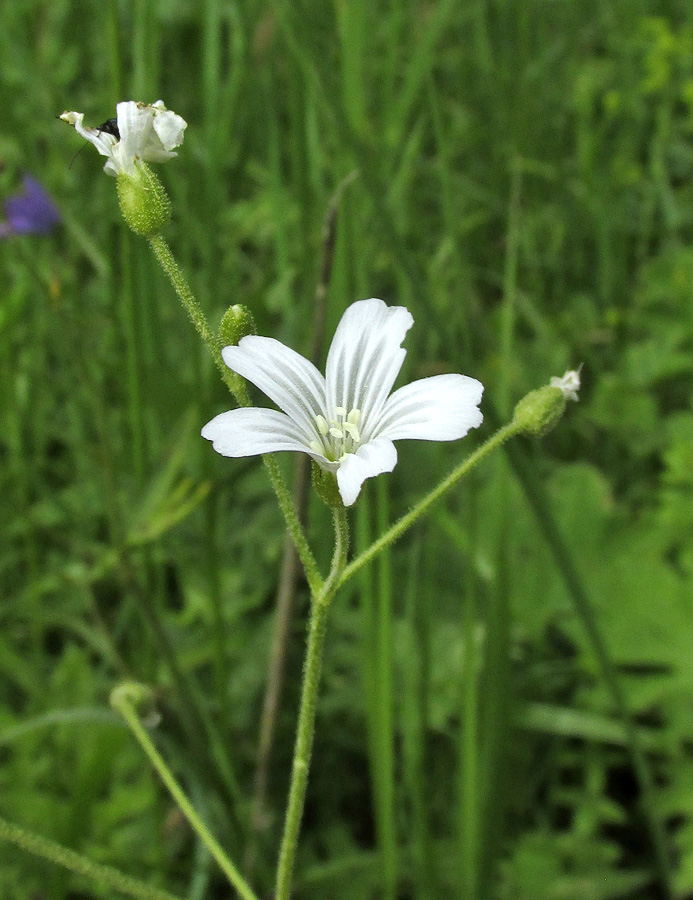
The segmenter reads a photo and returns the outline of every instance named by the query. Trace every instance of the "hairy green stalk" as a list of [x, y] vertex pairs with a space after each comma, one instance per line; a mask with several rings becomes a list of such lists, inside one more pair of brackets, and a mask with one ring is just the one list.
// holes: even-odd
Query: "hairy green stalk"
[[201, 819], [180, 786], [163, 758], [156, 748], [140, 721], [136, 708], [137, 704], [147, 697], [149, 692], [144, 686], [133, 683], [126, 683], [117, 687], [111, 694], [111, 704], [115, 710], [121, 714], [181, 811], [193, 829], [227, 877], [230, 883], [244, 900], [258, 900], [257, 896], [241, 876], [237, 869]]
[[337, 587], [341, 586], [386, 547], [393, 543], [421, 517], [426, 513], [433, 504], [449, 490], [479, 462], [486, 456], [522, 430], [515, 422], [511, 422], [500, 429], [468, 457], [457, 466], [428, 494], [378, 538], [371, 546], [345, 567], [339, 579]]
[[[210, 351], [215, 364], [224, 382], [241, 405], [248, 406], [250, 402], [244, 386], [239, 391], [239, 379], [225, 364], [222, 357], [222, 342], [218, 336], [213, 333], [202, 310], [166, 241], [159, 233], [149, 237], [149, 242], [155, 255], [184, 306], [196, 330]], [[322, 582], [316, 562], [299, 521], [292, 497], [274, 457], [266, 454], [263, 459], [285, 520], [306, 573], [311, 590], [316, 594], [322, 589]]]
[[323, 586], [317, 594], [313, 594], [296, 741], [292, 767], [292, 774], [276, 879], [275, 900], [287, 900], [290, 896], [294, 862], [303, 812], [312, 750], [317, 702], [328, 613], [331, 601], [339, 584], [341, 574], [345, 566], [349, 542], [346, 512], [343, 507], [336, 507], [333, 512], [335, 532], [335, 548], [330, 572]]
[[0, 818], [0, 840], [4, 840], [28, 852], [41, 857], [97, 884], [106, 886], [136, 900], [179, 900], [179, 898], [166, 891], [148, 885], [111, 867], [95, 863], [75, 851], [26, 830]]

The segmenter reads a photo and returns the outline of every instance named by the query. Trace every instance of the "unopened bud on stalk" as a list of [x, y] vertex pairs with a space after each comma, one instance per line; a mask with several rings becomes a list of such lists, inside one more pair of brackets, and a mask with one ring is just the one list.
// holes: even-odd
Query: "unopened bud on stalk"
[[156, 707], [156, 700], [154, 692], [149, 686], [136, 682], [124, 682], [113, 689], [110, 695], [110, 704], [114, 710], [122, 714], [126, 714], [128, 710], [132, 710], [145, 727], [154, 727], [159, 724], [161, 717]]
[[[218, 333], [219, 342], [222, 348], [234, 347], [245, 337], [249, 335], [255, 335], [257, 331], [254, 319], [249, 309], [241, 304], [234, 304], [228, 308], [221, 321]], [[241, 406], [247, 406], [250, 402], [246, 381], [237, 373], [229, 371], [226, 377], [227, 384]], [[224, 353], [224, 349], [222, 349], [222, 357]]]
[[221, 321], [219, 328], [219, 336], [222, 346], [237, 345], [244, 336], [257, 334], [256, 324], [250, 310], [242, 304], [234, 304], [228, 308]]
[[121, 211], [129, 227], [138, 235], [151, 236], [159, 233], [171, 220], [171, 204], [162, 183], [146, 164], [139, 162], [134, 167], [133, 173], [122, 171], [117, 173], [117, 183], [118, 195]]
[[567, 372], [562, 378], [552, 377], [550, 384], [529, 393], [519, 401], [514, 410], [513, 423], [518, 431], [538, 436], [545, 434], [554, 427], [565, 411], [567, 399], [578, 401], [578, 391], [580, 387], [580, 370]]

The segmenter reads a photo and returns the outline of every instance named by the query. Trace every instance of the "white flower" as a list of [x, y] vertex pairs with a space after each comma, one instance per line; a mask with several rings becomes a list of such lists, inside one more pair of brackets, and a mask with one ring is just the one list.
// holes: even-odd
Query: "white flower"
[[223, 350], [223, 359], [232, 370], [256, 385], [283, 411], [244, 407], [218, 415], [203, 428], [201, 436], [213, 442], [214, 449], [224, 456], [241, 457], [281, 451], [307, 452], [322, 468], [335, 473], [344, 505], [354, 504], [365, 479], [393, 470], [398, 458], [393, 440], [408, 439], [447, 441], [459, 439], [481, 424], [483, 417], [478, 408], [484, 388], [478, 380], [458, 374], [447, 374], [421, 379], [390, 393], [407, 353], [400, 345], [414, 320], [405, 307], [389, 307], [378, 298], [355, 302], [344, 312], [328, 353], [325, 378], [310, 361], [272, 338], [250, 335]]
[[117, 104], [117, 115], [115, 124], [112, 119], [99, 128], [83, 127], [84, 114], [71, 111], [63, 112], [60, 118], [73, 126], [81, 136], [92, 143], [101, 155], [108, 157], [104, 167], [106, 173], [116, 176], [120, 173], [133, 175], [136, 162], [163, 162], [178, 155], [172, 150], [181, 144], [187, 123], [178, 115], [166, 109], [162, 100], [150, 105], [129, 101]]
[[567, 371], [563, 377], [557, 377], [555, 376], [550, 379], [550, 386], [559, 388], [566, 399], [570, 399], [577, 402], [578, 400], [578, 391], [581, 385], [580, 376], [581, 366], [576, 370]]

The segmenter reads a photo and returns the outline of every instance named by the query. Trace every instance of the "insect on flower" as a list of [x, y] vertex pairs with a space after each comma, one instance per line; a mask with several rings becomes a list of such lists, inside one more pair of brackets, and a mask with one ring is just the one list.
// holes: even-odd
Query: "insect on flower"
[[[120, 140], [120, 134], [116, 118], [109, 118], [99, 126], [96, 126], [95, 131], [112, 135], [118, 140]], [[87, 144], [83, 144], [75, 153], [68, 167], [71, 168], [76, 158], [82, 151]]]
[[118, 102], [116, 118], [110, 118], [96, 128], [83, 126], [84, 114], [73, 111], [64, 111], [59, 118], [74, 126], [80, 135], [95, 146], [99, 153], [108, 158], [103, 168], [108, 174], [116, 176], [122, 173], [132, 175], [137, 163], [163, 162], [176, 156], [174, 149], [181, 144], [187, 123], [179, 116], [165, 107], [162, 100], [150, 105], [133, 101]]

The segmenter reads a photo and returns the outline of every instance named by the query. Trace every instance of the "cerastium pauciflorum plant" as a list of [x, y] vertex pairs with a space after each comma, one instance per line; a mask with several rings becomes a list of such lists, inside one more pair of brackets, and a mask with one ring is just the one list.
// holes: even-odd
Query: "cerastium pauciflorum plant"
[[[211, 419], [201, 430], [217, 452], [228, 457], [262, 456], [287, 527], [305, 571], [311, 595], [307, 644], [289, 791], [276, 871], [275, 900], [289, 900], [310, 767], [323, 653], [330, 607], [338, 590], [381, 551], [398, 539], [487, 455], [517, 433], [540, 435], [554, 426], [580, 387], [579, 372], [572, 372], [531, 393], [518, 403], [511, 420], [453, 468], [448, 475], [408, 512], [378, 536], [369, 547], [350, 560], [347, 508], [356, 503], [365, 480], [393, 470], [397, 461], [396, 440], [456, 441], [481, 425], [482, 384], [462, 374], [442, 374], [418, 380], [392, 391], [406, 355], [402, 343], [414, 320], [408, 309], [373, 298], [354, 302], [343, 313], [327, 355], [325, 376], [314, 364], [275, 339], [257, 335], [252, 314], [245, 306], [234, 305], [226, 312], [217, 333], [210, 326], [162, 232], [171, 217], [171, 204], [161, 182], [149, 165], [175, 157], [187, 123], [159, 101], [151, 105], [131, 101], [117, 104], [117, 116], [98, 128], [84, 127], [82, 113], [66, 112], [61, 116], [106, 157], [105, 171], [115, 177], [121, 211], [131, 230], [147, 239], [237, 405]], [[142, 712], [152, 703], [152, 692], [144, 685], [124, 682], [113, 690], [110, 703], [123, 717], [183, 815], [243, 900], [257, 900], [257, 895], [199, 815], [149, 735]], [[331, 510], [334, 530], [334, 550], [327, 575], [319, 568], [274, 455], [282, 451], [305, 453], [312, 459], [314, 489]], [[172, 895], [90, 861], [7, 823], [0, 822], [0, 837], [129, 896], [151, 900], [171, 900]], [[261, 390], [279, 409], [251, 407], [246, 380]]]

